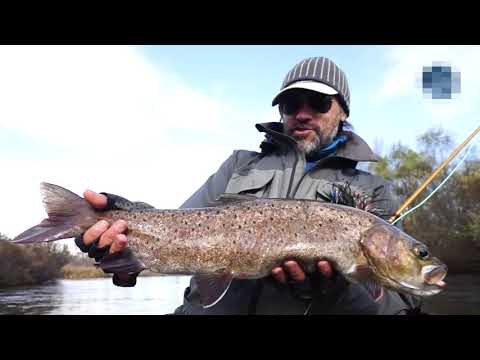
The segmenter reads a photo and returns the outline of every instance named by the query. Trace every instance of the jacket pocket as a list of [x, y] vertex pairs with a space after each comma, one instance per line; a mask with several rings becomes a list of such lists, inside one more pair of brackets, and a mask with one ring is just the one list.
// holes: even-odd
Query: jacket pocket
[[227, 185], [225, 193], [246, 194], [252, 194], [261, 197], [269, 186], [274, 176], [274, 170], [267, 170], [269, 171], [252, 169], [245, 175], [234, 174]]

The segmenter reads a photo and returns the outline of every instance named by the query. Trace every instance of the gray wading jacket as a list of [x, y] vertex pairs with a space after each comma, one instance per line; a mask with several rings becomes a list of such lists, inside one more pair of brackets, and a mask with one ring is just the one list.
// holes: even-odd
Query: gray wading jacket
[[[236, 150], [206, 182], [203, 186], [190, 197], [181, 207], [186, 208], [197, 208], [215, 205], [215, 199], [222, 193], [250, 194], [264, 198], [279, 198], [312, 199], [322, 201], [321, 194], [330, 192], [333, 183], [341, 184], [350, 183], [352, 191], [371, 193], [373, 189], [383, 185], [383, 192], [380, 197], [385, 199], [381, 205], [387, 213], [391, 214], [397, 209], [390, 195], [389, 185], [383, 178], [356, 169], [357, 162], [365, 162], [377, 161], [377, 157], [362, 138], [353, 133], [348, 133], [351, 138], [343, 147], [327, 157], [320, 160], [314, 168], [305, 173], [305, 156], [297, 150], [295, 140], [282, 133], [282, 123], [256, 124], [258, 131], [266, 133], [266, 140], [261, 144], [262, 153], [242, 150]], [[185, 291], [183, 304], [175, 310], [175, 314], [290, 314], [294, 315], [311, 314], [402, 314], [410, 307], [414, 306], [417, 300], [409, 296], [400, 297], [398, 293], [386, 289], [384, 299], [376, 304], [363, 285], [351, 284], [338, 276], [332, 281], [321, 281], [318, 274], [299, 285], [288, 284], [283, 285], [275, 281], [270, 277], [258, 280], [248, 280], [234, 279], [225, 296], [213, 307], [205, 309], [200, 306], [196, 281], [193, 276], [189, 286]]]

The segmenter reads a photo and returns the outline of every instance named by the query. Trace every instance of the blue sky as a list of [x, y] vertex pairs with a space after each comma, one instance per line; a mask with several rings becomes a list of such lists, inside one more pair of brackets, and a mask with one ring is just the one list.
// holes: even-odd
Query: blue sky
[[[453, 116], [435, 118], [435, 113], [428, 108], [432, 103], [441, 111], [442, 106], [455, 108], [458, 101], [452, 99], [448, 104], [426, 100], [415, 82], [420, 75], [423, 66], [431, 66], [432, 62], [439, 61], [451, 62], [453, 66], [461, 66], [466, 62], [473, 63], [466, 56], [462, 59], [463, 52], [478, 54], [479, 47], [465, 47], [457, 54], [458, 47], [431, 47], [431, 54], [428, 46], [418, 47], [405, 47], [404, 55], [400, 46], [256, 46], [152, 46], [139, 48], [148, 59], [159, 66], [174, 70], [198, 90], [229, 102], [239, 107], [252, 109], [261, 112], [268, 107], [283, 78], [293, 65], [305, 57], [316, 56], [326, 56], [334, 60], [347, 73], [352, 93], [352, 111], [350, 119], [357, 131], [372, 143], [376, 137], [385, 143], [385, 149], [394, 142], [401, 141], [411, 146], [415, 146], [415, 137], [432, 127], [439, 126], [446, 128], [460, 140], [466, 132], [476, 127], [475, 119], [467, 120], [461, 110], [457, 119]], [[397, 77], [410, 75], [410, 84], [404, 85], [400, 94], [394, 94], [378, 103], [373, 100], [385, 85], [386, 77], [395, 66], [400, 66]], [[417, 53], [415, 57], [410, 57], [413, 67], [406, 64], [410, 49]], [[467, 112], [472, 118], [477, 106]]]
[[[416, 137], [433, 126], [442, 126], [451, 132], [457, 144], [479, 125], [477, 120], [480, 76], [477, 68], [480, 58], [480, 46], [258, 46], [0, 46], [0, 166], [2, 170], [0, 197], [4, 205], [0, 211], [0, 232], [13, 236], [44, 219], [44, 214], [38, 189], [41, 181], [53, 182], [80, 194], [87, 188], [115, 193], [134, 200], [146, 201], [159, 208], [175, 208], [194, 192], [235, 148], [257, 150], [262, 137], [253, 126], [257, 122], [278, 121], [278, 111], [269, 104], [290, 68], [308, 56], [327, 56], [337, 63], [347, 75], [352, 95], [350, 123], [372, 146], [381, 141], [385, 152], [391, 144], [400, 141], [414, 147]], [[454, 100], [438, 102], [426, 99], [415, 83], [423, 66], [430, 66], [435, 61], [449, 62], [461, 72], [462, 91]]]

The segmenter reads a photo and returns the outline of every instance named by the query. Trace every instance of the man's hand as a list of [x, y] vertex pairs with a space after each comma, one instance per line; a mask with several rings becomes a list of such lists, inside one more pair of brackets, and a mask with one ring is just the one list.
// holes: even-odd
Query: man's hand
[[[109, 255], [123, 250], [127, 245], [128, 240], [124, 233], [127, 229], [127, 222], [123, 220], [118, 220], [111, 225], [105, 220], [101, 220], [88, 229], [86, 231], [83, 236], [83, 243], [88, 246], [99, 238], [98, 248], [101, 248], [110, 245]], [[101, 210], [105, 208], [107, 204], [107, 198], [106, 196], [87, 189], [83, 194], [85, 199], [95, 208]]]
[[[300, 282], [305, 281], [306, 276], [304, 271], [296, 261], [291, 260], [287, 261], [283, 264], [284, 268], [280, 267], [276, 267], [272, 270], [272, 274], [274, 278], [278, 281], [282, 283], [287, 283], [287, 281]], [[331, 266], [327, 261], [319, 261], [317, 264], [317, 269], [324, 277], [328, 279], [332, 277], [333, 273]]]

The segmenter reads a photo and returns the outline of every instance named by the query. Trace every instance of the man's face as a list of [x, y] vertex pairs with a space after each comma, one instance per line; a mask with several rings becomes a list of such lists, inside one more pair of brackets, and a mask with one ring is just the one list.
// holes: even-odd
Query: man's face
[[342, 108], [335, 97], [308, 90], [296, 89], [285, 93], [280, 99], [279, 106], [284, 122], [284, 132], [296, 140], [300, 150], [308, 154], [331, 142], [337, 134], [340, 121], [346, 120], [346, 116]]

